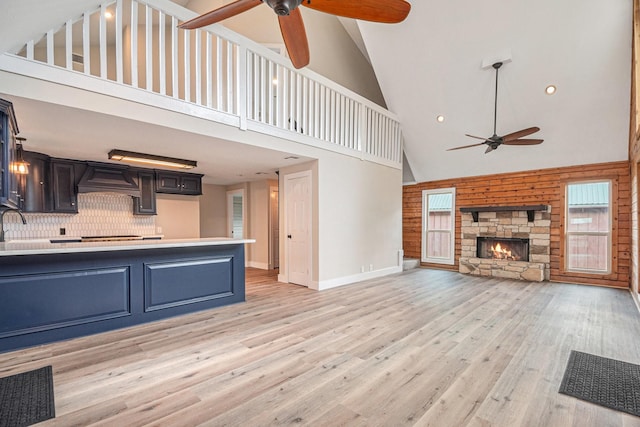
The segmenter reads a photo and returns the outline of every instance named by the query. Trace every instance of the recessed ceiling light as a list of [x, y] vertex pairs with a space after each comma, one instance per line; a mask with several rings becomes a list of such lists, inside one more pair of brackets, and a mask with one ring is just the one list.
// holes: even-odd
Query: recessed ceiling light
[[279, 85], [278, 84], [278, 80], [277, 78], [273, 78], [272, 83], [275, 86]]
[[108, 11], [105, 12], [105, 17], [108, 19], [112, 18], [113, 16], [112, 12]]
[[557, 88], [555, 85], [550, 85], [546, 87], [545, 92], [545, 93], [549, 95], [553, 95], [556, 92]]
[[285, 157], [285, 159], [299, 159], [299, 157], [295, 156], [289, 156]]
[[442, 123], [445, 121], [445, 117], [442, 115], [438, 115], [436, 118], [437, 122]]

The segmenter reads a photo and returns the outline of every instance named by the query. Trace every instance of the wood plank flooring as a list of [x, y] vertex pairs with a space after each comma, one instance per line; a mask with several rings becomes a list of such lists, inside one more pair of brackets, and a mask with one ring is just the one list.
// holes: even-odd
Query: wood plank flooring
[[557, 393], [571, 349], [640, 364], [640, 316], [627, 290], [549, 283], [531, 283], [470, 277], [447, 271], [416, 269], [396, 275], [320, 292], [276, 282], [274, 274], [247, 269], [247, 302], [240, 304], [64, 342], [0, 354], [0, 377], [51, 364], [53, 368], [57, 417], [41, 425], [64, 426], [270, 426], [293, 424], [315, 426], [581, 426], [640, 426], [640, 419]]

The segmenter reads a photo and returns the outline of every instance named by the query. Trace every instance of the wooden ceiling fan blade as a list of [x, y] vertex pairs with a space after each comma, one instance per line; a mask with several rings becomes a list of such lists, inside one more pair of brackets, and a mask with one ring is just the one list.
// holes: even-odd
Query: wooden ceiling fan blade
[[308, 65], [310, 58], [308, 42], [304, 25], [299, 8], [295, 8], [288, 16], [278, 16], [281, 31], [286, 48], [293, 65], [297, 69], [301, 68]]
[[446, 150], [446, 151], [450, 151], [462, 149], [483, 145], [486, 143], [477, 143], [475, 144], [468, 145], [452, 148]]
[[540, 131], [540, 127], [531, 127], [526, 129], [525, 129], [505, 135], [502, 137], [504, 142], [508, 141], [512, 141], [520, 138], [534, 133]]
[[411, 5], [406, 0], [303, 0], [302, 5], [323, 12], [344, 17], [383, 23], [397, 23], [403, 21], [408, 15], [411, 9]]
[[194, 29], [203, 27], [223, 20], [239, 14], [251, 9], [263, 3], [262, 0], [238, 0], [236, 1], [204, 14], [179, 25], [179, 28], [186, 29]]
[[465, 134], [465, 136], [486, 141], [490, 141], [489, 138], [481, 137], [468, 134]]
[[519, 139], [517, 140], [507, 141], [503, 142], [503, 144], [508, 145], [536, 145], [541, 143], [545, 140], [539, 139]]

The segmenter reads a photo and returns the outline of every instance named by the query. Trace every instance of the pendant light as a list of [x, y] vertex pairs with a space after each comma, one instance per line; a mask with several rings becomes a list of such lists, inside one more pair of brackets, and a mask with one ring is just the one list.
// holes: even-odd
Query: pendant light
[[21, 175], [25, 175], [29, 173], [28, 166], [29, 168], [29, 163], [24, 160], [23, 155], [23, 144], [27, 139], [23, 137], [16, 137], [16, 140], [19, 141], [16, 145], [16, 160], [12, 163], [10, 168], [13, 173]]

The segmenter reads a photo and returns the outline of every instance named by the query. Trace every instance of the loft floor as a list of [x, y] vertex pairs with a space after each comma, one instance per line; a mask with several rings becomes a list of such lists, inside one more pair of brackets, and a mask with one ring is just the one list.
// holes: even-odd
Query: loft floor
[[557, 393], [571, 349], [640, 364], [640, 317], [628, 292], [614, 289], [552, 283], [531, 283], [470, 277], [453, 272], [421, 269], [322, 292], [276, 282], [274, 274], [248, 268], [247, 302], [150, 324], [0, 355], [0, 375], [4, 376], [49, 364], [53, 365], [57, 418], [41, 425], [160, 425], [164, 426], [227, 425], [259, 426], [289, 424], [321, 426], [625, 426], [640, 425], [640, 419]]

